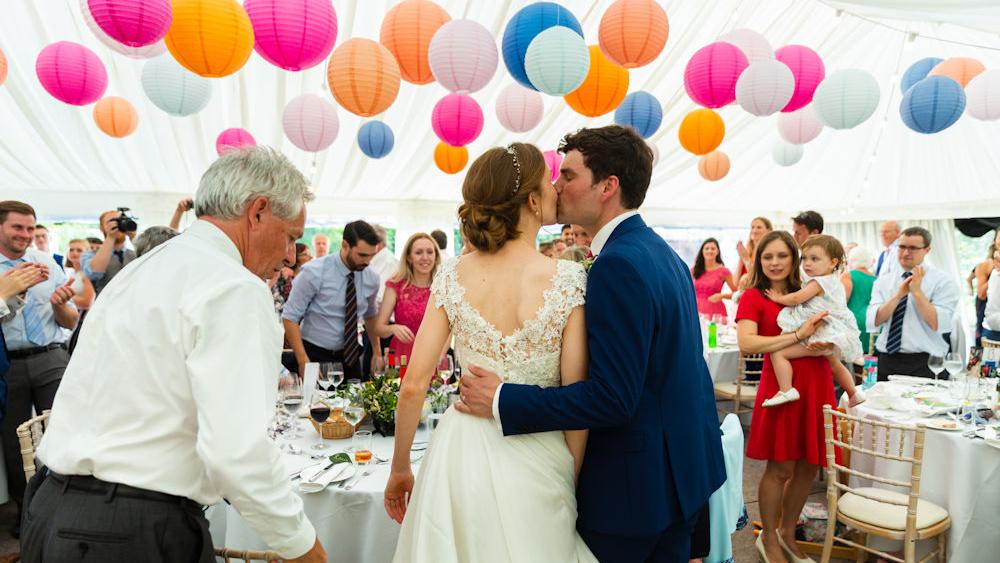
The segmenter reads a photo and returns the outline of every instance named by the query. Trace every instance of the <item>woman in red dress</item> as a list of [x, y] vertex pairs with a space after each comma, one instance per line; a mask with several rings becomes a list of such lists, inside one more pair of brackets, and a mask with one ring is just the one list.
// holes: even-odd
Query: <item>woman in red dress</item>
[[[809, 561], [795, 543], [795, 527], [819, 467], [826, 465], [822, 408], [824, 404], [836, 405], [830, 366], [825, 356], [793, 359], [793, 384], [800, 392], [801, 400], [773, 408], [763, 409], [761, 402], [778, 390], [769, 355], [765, 355], [762, 374], [753, 413], [747, 453], [747, 457], [768, 461], [758, 489], [759, 503], [763, 530], [757, 541], [757, 547], [766, 562], [776, 563]], [[764, 236], [758, 245], [749, 280], [749, 287], [741, 298], [737, 314], [739, 348], [745, 353], [769, 353], [805, 340], [815, 332], [825, 314], [814, 316], [792, 333], [783, 334], [777, 323], [777, 316], [783, 307], [764, 297], [764, 291], [771, 289], [782, 294], [798, 290], [801, 286], [798, 247], [786, 231], [774, 231]]]
[[727, 311], [722, 299], [730, 298], [731, 294], [722, 293], [723, 286], [727, 284], [732, 292], [736, 291], [736, 286], [731, 272], [725, 267], [721, 257], [718, 242], [715, 238], [708, 238], [702, 244], [691, 272], [694, 282], [698, 312], [710, 319], [715, 315], [721, 316], [723, 322], [727, 322]]

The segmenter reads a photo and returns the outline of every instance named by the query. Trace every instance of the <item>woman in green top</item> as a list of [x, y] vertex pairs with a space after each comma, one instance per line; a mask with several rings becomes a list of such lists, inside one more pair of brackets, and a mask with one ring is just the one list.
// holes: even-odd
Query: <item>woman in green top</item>
[[866, 329], [866, 311], [870, 302], [873, 285], [877, 278], [869, 269], [873, 261], [871, 253], [865, 248], [858, 246], [850, 251], [847, 260], [847, 268], [840, 277], [845, 288], [848, 308], [855, 316], [860, 333], [861, 346], [867, 355], [870, 351], [870, 337]]

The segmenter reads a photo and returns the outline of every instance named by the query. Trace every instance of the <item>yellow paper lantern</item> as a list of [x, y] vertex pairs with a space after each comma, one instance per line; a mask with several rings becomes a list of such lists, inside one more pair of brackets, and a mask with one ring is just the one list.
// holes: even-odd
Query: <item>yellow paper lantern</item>
[[469, 156], [467, 148], [463, 146], [455, 147], [440, 141], [435, 149], [434, 154], [434, 159], [436, 164], [439, 169], [448, 174], [454, 174], [464, 169], [468, 161]]
[[589, 46], [590, 62], [588, 73], [582, 84], [575, 90], [563, 97], [568, 105], [577, 112], [588, 117], [596, 117], [611, 112], [619, 106], [627, 93], [629, 84], [629, 75], [627, 70], [608, 59], [597, 44]]
[[952, 79], [959, 83], [963, 88], [974, 78], [985, 70], [985, 66], [980, 62], [971, 58], [956, 57], [946, 59], [934, 67], [928, 74], [928, 76], [944, 76]]
[[384, 46], [372, 40], [363, 38], [352, 38], [334, 50], [327, 67], [327, 78], [331, 92], [340, 105], [350, 112], [363, 117], [369, 117], [382, 113], [394, 102], [400, 87], [400, 70], [395, 58]]
[[173, 21], [164, 40], [169, 51], [182, 66], [199, 75], [207, 77], [223, 77], [234, 73], [244, 66], [253, 51], [254, 37], [251, 21], [242, 6], [234, 0], [172, 0]]
[[380, 41], [394, 56], [399, 65], [402, 79], [415, 84], [425, 84], [435, 81], [428, 62], [429, 45], [436, 31], [451, 19], [448, 13], [438, 5], [428, 0], [405, 0], [390, 10], [386, 15], [381, 26]]
[[725, 177], [728, 173], [730, 169], [730, 158], [723, 152], [716, 150], [700, 157], [698, 164], [698, 169], [701, 176], [707, 180], [712, 181], [717, 181]]
[[599, 43], [603, 52], [611, 60], [627, 69], [643, 66], [656, 58], [664, 48], [669, 32], [669, 24], [666, 12], [656, 0], [618, 0], [609, 7], [600, 21], [599, 30]]
[[725, 134], [725, 126], [723, 120], [714, 110], [703, 108], [688, 113], [682, 121], [678, 134], [681, 146], [693, 154], [702, 155], [712, 152], [721, 144]]
[[113, 96], [108, 96], [98, 101], [95, 105], [93, 111], [93, 117], [99, 129], [110, 137], [123, 138], [134, 132], [138, 124], [138, 115], [133, 106], [124, 98]]

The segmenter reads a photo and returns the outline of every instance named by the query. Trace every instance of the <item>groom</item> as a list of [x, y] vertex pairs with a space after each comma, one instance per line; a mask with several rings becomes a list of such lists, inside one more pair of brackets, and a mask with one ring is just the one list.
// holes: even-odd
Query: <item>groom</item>
[[589, 272], [585, 310], [590, 360], [588, 380], [565, 387], [544, 388], [501, 383], [497, 375], [471, 366], [462, 381], [462, 400], [455, 408], [468, 414], [496, 419], [505, 435], [590, 428], [587, 449], [578, 483], [578, 531], [601, 562], [687, 562], [690, 554], [690, 537], [696, 518], [712, 493], [726, 480], [719, 428], [710, 377], [704, 360], [695, 299], [689, 270], [674, 251], [643, 221], [636, 211], [643, 201], [650, 181], [653, 153], [633, 130], [615, 125], [593, 129], [583, 129], [564, 138], [559, 149], [565, 156], [555, 188], [559, 195], [557, 213], [559, 223], [578, 224], [594, 235], [591, 250], [596, 259]]

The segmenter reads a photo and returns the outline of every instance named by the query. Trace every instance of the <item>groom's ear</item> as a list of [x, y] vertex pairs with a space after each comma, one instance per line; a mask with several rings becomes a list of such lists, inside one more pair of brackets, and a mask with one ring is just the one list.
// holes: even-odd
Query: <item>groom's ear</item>
[[605, 184], [602, 190], [601, 199], [600, 197], [602, 203], [608, 201], [619, 193], [620, 188], [619, 177], [612, 175], [605, 179]]

